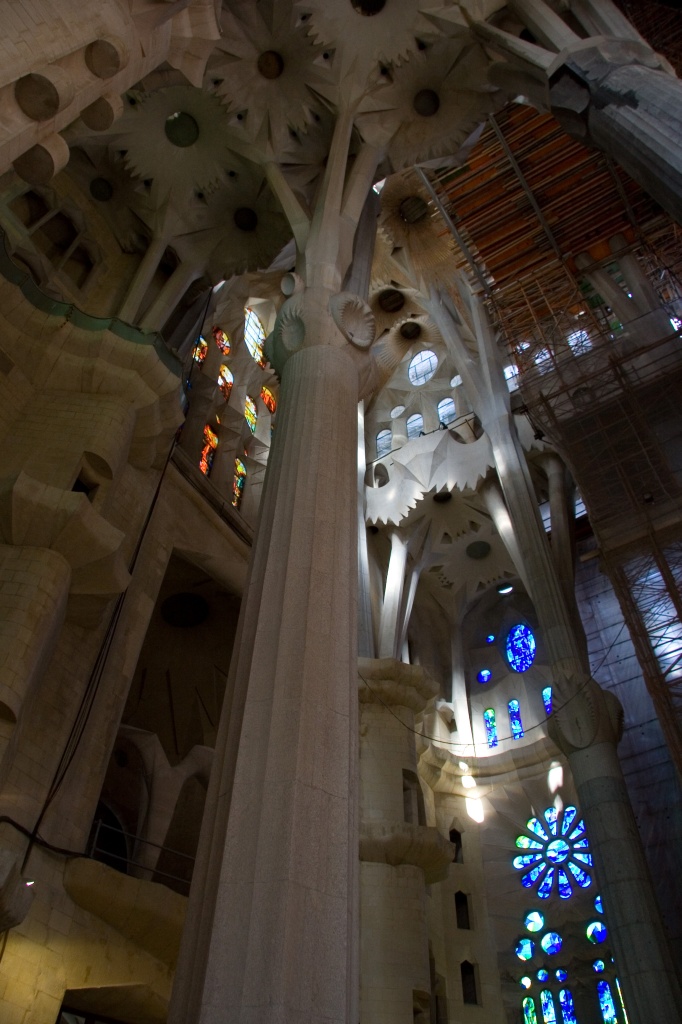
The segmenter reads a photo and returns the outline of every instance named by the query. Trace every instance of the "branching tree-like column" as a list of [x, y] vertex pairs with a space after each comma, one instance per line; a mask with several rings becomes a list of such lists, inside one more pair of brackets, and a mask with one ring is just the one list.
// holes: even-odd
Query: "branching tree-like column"
[[470, 299], [474, 334], [466, 345], [461, 332], [466, 332], [449, 301], [432, 293], [428, 308], [455, 357], [468, 392], [491, 443], [501, 491], [500, 500], [491, 495], [487, 505], [503, 537], [510, 524], [516, 541], [507, 547], [530, 591], [546, 643], [552, 668], [555, 710], [549, 721], [549, 734], [568, 758], [588, 828], [599, 890], [603, 897], [630, 1021], [643, 1024], [653, 1019], [676, 1020], [682, 1016], [682, 999], [617, 752], [622, 726], [622, 707], [613, 695], [602, 690], [590, 675], [582, 630], [575, 623], [542, 523], [529, 470], [513, 421], [508, 391], [498, 362], [493, 335], [483, 306], [474, 298]]

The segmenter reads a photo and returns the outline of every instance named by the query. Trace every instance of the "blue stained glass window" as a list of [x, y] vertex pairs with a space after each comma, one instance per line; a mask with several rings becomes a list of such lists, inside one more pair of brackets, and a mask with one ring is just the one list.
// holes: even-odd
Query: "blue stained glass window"
[[527, 976], [524, 976], [519, 979], [519, 984], [525, 989], [529, 989], [532, 984], [531, 978]]
[[506, 656], [511, 668], [515, 671], [521, 673], [529, 669], [535, 659], [536, 645], [534, 636], [530, 629], [523, 624], [517, 624], [508, 632], [506, 643]]
[[572, 861], [568, 861], [568, 867], [571, 873], [581, 888], [586, 888], [590, 886], [592, 882], [591, 877]]
[[543, 1020], [543, 1024], [557, 1024], [556, 1014], [553, 997], [549, 990], [543, 990], [540, 995]]
[[545, 917], [538, 911], [531, 911], [526, 916], [524, 920], [524, 924], [528, 931], [533, 932], [541, 931], [545, 924]]
[[523, 961], [528, 961], [533, 957], [535, 950], [535, 943], [530, 939], [526, 937], [519, 939], [515, 947], [515, 952], [518, 958]]
[[568, 977], [568, 972], [564, 969], [559, 968], [555, 972], [555, 976], [557, 981], [562, 982], [566, 981]]
[[595, 944], [601, 944], [606, 940], [608, 933], [606, 926], [600, 921], [596, 921], [589, 924], [586, 929], [586, 934], [589, 941]]
[[376, 434], [376, 446], [377, 458], [382, 458], [388, 454], [391, 450], [392, 444], [392, 431], [389, 429], [383, 429]]
[[593, 883], [585, 867], [592, 867], [592, 858], [588, 852], [589, 844], [582, 820], [576, 821], [578, 813], [574, 806], [568, 806], [561, 811], [551, 806], [543, 812], [542, 819], [534, 818], [529, 819], [526, 826], [530, 835], [517, 836], [516, 847], [529, 853], [513, 858], [513, 867], [524, 872], [520, 882], [528, 889], [538, 882], [537, 894], [542, 899], [550, 898], [555, 884], [561, 899], [570, 899], [576, 884], [584, 889]]
[[617, 1015], [610, 987], [607, 981], [601, 980], [597, 982], [597, 989], [602, 1018], [605, 1024], [617, 1024]]
[[573, 998], [569, 989], [562, 989], [559, 994], [559, 998], [562, 1014], [563, 1024], [577, 1024]]
[[564, 813], [562, 827], [562, 835], [566, 835], [569, 831], [577, 815], [577, 809], [573, 806], [569, 806], [565, 808]]
[[543, 860], [542, 854], [538, 853], [536, 854], [527, 854], [518, 856], [513, 859], [513, 866], [519, 870], [539, 861]]
[[538, 1024], [534, 1000], [530, 997], [525, 997], [522, 1004], [523, 1008], [524, 1024]]
[[512, 738], [516, 740], [524, 737], [524, 731], [520, 711], [519, 700], [513, 699], [508, 702], [509, 715]]
[[555, 872], [555, 868], [551, 867], [548, 871], [537, 890], [537, 894], [542, 900], [550, 897], [553, 885]]
[[539, 969], [536, 976], [539, 982], [543, 983], [547, 981], [549, 977], [549, 972], [545, 969]]
[[515, 845], [519, 848], [524, 849], [533, 849], [540, 850], [543, 848], [543, 844], [526, 836], [522, 835], [517, 837]]
[[545, 870], [546, 866], [543, 861], [537, 865], [528, 873], [522, 876], [521, 881], [524, 887], [530, 888]]
[[598, 913], [603, 914], [603, 905], [601, 895], [596, 895], [594, 902], [594, 906]]
[[560, 935], [555, 932], [548, 932], [541, 938], [541, 947], [549, 956], [560, 952], [562, 945], [562, 940]]
[[552, 689], [550, 685], [542, 689], [542, 696], [545, 712], [547, 716], [551, 715], [552, 711]]
[[486, 668], [479, 671], [477, 675], [477, 681], [482, 684], [487, 683], [490, 679], [492, 675], [492, 671]]
[[495, 640], [495, 636], [492, 634], [490, 634], [486, 636], [486, 643], [488, 644], [493, 644]]
[[408, 439], [415, 439], [419, 437], [423, 430], [423, 417], [418, 413], [409, 416], [406, 422], [406, 431]]
[[593, 962], [593, 970], [597, 973], [602, 973], [605, 969], [605, 965], [604, 960], [598, 959]]
[[572, 894], [572, 889], [569, 878], [563, 868], [559, 868], [557, 879], [560, 899], [568, 899]]
[[489, 748], [495, 748], [498, 744], [498, 740], [496, 722], [495, 711], [490, 708], [483, 711], [483, 716], [486, 733], [487, 743]]
[[622, 1009], [623, 1016], [625, 1024], [629, 1024], [628, 1017], [625, 1007], [621, 986], [618, 978], [616, 978], [615, 981], [619, 997], [620, 1004]]

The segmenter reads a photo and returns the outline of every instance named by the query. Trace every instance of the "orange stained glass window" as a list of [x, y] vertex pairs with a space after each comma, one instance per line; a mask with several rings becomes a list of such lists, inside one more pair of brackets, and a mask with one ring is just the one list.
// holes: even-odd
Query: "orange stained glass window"
[[193, 359], [198, 363], [203, 363], [208, 353], [208, 344], [203, 336], [199, 336], [196, 342], [193, 352]]
[[233, 383], [233, 375], [226, 364], [221, 365], [217, 381], [220, 389], [226, 401], [229, 398]]
[[255, 431], [257, 420], [257, 413], [255, 403], [251, 397], [247, 396], [245, 402], [245, 406], [244, 415], [252, 433], [256, 432]]
[[217, 435], [208, 424], [204, 427], [203, 436], [204, 443], [200, 458], [199, 467], [202, 473], [209, 477], [213, 462], [215, 453], [218, 443], [218, 439]]
[[238, 510], [242, 499], [246, 476], [246, 468], [243, 462], [238, 457], [235, 461], [235, 472], [233, 480], [233, 488], [232, 505]]
[[218, 347], [223, 355], [229, 355], [231, 350], [231, 343], [228, 334], [221, 328], [217, 326], [213, 326], [213, 336]]
[[273, 394], [269, 388], [263, 386], [261, 390], [261, 394], [260, 396], [266, 406], [271, 413], [274, 414], [276, 410], [276, 400]]

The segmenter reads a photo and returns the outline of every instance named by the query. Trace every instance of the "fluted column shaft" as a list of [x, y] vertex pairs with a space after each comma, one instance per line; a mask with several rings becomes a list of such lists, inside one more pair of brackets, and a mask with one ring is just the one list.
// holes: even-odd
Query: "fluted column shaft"
[[358, 380], [355, 366], [342, 349], [329, 345], [300, 349], [283, 369], [278, 426], [271, 452], [247, 592], [244, 599], [232, 669], [235, 693], [230, 721], [221, 725], [168, 1024], [348, 1024], [357, 1022], [357, 821], [357, 761], [356, 632], [357, 570], [356, 447]]

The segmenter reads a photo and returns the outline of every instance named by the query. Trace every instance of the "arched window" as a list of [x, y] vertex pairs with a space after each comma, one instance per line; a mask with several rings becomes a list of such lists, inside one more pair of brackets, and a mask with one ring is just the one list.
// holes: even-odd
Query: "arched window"
[[461, 832], [457, 829], [454, 828], [449, 831], [449, 839], [455, 848], [455, 854], [453, 858], [453, 863], [463, 863], [463, 858], [462, 837]]
[[215, 432], [214, 432], [207, 423], [203, 432], [203, 440], [204, 442], [200, 458], [199, 467], [202, 473], [209, 477], [213, 462], [215, 453], [218, 443], [218, 438]]
[[490, 707], [483, 712], [484, 726], [485, 726], [487, 742], [489, 748], [495, 748], [498, 744], [498, 737], [497, 732], [495, 711]]
[[233, 375], [226, 364], [221, 365], [218, 377], [218, 385], [226, 401], [229, 398], [233, 382]]
[[540, 994], [543, 1024], [557, 1024], [556, 1012], [554, 1004], [554, 1000], [552, 994], [549, 990], [542, 990]]
[[232, 497], [232, 504], [235, 509], [239, 509], [243, 494], [246, 476], [246, 468], [243, 462], [238, 457], [235, 461], [235, 472], [233, 480]]
[[513, 699], [508, 702], [508, 708], [512, 738], [514, 741], [524, 737], [524, 731], [520, 711], [519, 700]]
[[244, 415], [246, 419], [251, 432], [254, 433], [256, 428], [257, 420], [257, 413], [255, 404], [252, 398], [247, 395], [245, 401]]
[[468, 1005], [474, 1005], [478, 1004], [477, 982], [475, 965], [465, 960], [460, 964], [463, 1002]]
[[274, 414], [276, 410], [276, 400], [271, 390], [264, 385], [261, 390], [260, 396], [266, 407], [271, 412], [269, 413]]
[[377, 458], [382, 458], [391, 451], [392, 443], [392, 431], [389, 429], [384, 429], [379, 431], [376, 437], [376, 446]]
[[193, 351], [193, 357], [194, 361], [200, 364], [203, 363], [206, 358], [208, 351], [208, 344], [203, 336], [199, 336], [195, 344]]
[[552, 690], [551, 685], [542, 689], [542, 696], [545, 712], [547, 716], [551, 715], [552, 711]]
[[433, 351], [426, 349], [417, 353], [410, 362], [408, 368], [408, 377], [411, 383], [415, 386], [421, 386], [433, 377], [436, 371], [438, 363], [438, 357]]
[[524, 1024], [538, 1024], [535, 1003], [531, 997], [525, 997], [522, 1004], [523, 1012]]
[[217, 326], [214, 326], [212, 331], [214, 339], [221, 353], [226, 356], [230, 354], [231, 348], [230, 340], [228, 334], [221, 328]]
[[414, 439], [419, 437], [423, 430], [423, 418], [421, 414], [416, 413], [409, 417], [406, 422], [406, 430], [408, 439]]
[[265, 331], [258, 315], [251, 308], [245, 308], [245, 323], [244, 336], [245, 342], [250, 353], [254, 360], [261, 366], [265, 366], [265, 359], [263, 351], [263, 346], [265, 339]]
[[617, 1015], [615, 1006], [610, 987], [606, 980], [600, 980], [597, 984], [597, 991], [602, 1018], [605, 1024], [617, 1024]]
[[438, 418], [440, 423], [447, 425], [453, 421], [456, 417], [456, 413], [454, 400], [451, 398], [444, 398], [437, 405]]
[[559, 993], [559, 998], [563, 1020], [563, 1024], [577, 1024], [577, 1020], [575, 1012], [574, 1002], [570, 990], [566, 989], [561, 989]]
[[471, 929], [469, 907], [469, 900], [467, 894], [462, 891], [455, 892], [455, 904], [457, 929], [467, 930]]

